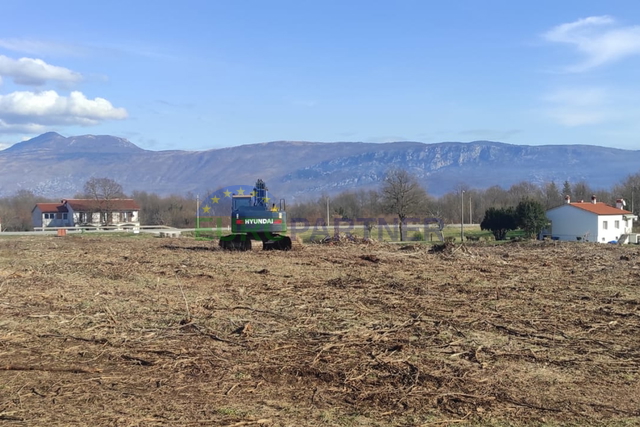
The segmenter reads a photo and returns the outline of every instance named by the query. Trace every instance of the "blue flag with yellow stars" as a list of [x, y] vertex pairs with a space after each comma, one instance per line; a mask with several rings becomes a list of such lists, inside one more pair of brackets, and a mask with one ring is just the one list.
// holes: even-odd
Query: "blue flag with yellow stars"
[[[229, 186], [223, 187], [209, 194], [201, 200], [199, 208], [199, 213], [201, 217], [216, 216], [225, 216], [231, 214], [231, 198], [235, 195], [249, 195], [255, 198], [254, 185], [233, 185]], [[262, 201], [267, 207], [271, 204], [273, 198], [267, 192], [267, 194]]]

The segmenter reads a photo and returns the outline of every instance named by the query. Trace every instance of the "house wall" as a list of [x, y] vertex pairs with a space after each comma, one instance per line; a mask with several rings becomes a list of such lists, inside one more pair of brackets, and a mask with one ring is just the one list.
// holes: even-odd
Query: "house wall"
[[551, 222], [551, 234], [554, 239], [569, 241], [577, 241], [579, 236], [581, 240], [595, 242], [598, 236], [598, 230], [597, 215], [569, 205], [565, 205], [548, 211], [546, 215]]
[[[43, 213], [39, 207], [36, 207], [32, 212], [32, 223], [34, 228], [43, 227], [68, 227], [73, 225], [71, 220], [71, 216], [67, 213], [67, 219], [64, 219], [64, 213]], [[52, 218], [45, 218], [48, 216], [52, 216]]]
[[113, 212], [113, 221], [115, 224], [120, 223], [134, 223], [139, 224], [139, 211], [129, 211], [125, 212]]
[[67, 207], [69, 214], [71, 220], [73, 224], [73, 226], [77, 226], [78, 224], [78, 216], [79, 214], [72, 209], [71, 206], [67, 205]]
[[[69, 206], [68, 207], [74, 225], [88, 224], [97, 226], [102, 225], [102, 220], [99, 212], [92, 213], [76, 212]], [[130, 211], [129, 214], [130, 219], [124, 220], [126, 219], [124, 213], [118, 212], [112, 212], [112, 221], [113, 225], [116, 225], [124, 223], [128, 224], [131, 223], [139, 224], [139, 211]], [[81, 222], [81, 216], [85, 216], [85, 220]]]
[[[613, 215], [599, 216], [598, 219], [599, 224], [598, 242], [604, 243], [615, 240], [617, 241], [623, 234], [631, 233], [631, 227], [632, 221], [625, 222], [622, 214], [620, 215]], [[607, 221], [607, 229], [604, 229], [603, 222]], [[614, 227], [617, 220], [618, 222], [618, 228]]]
[[67, 208], [72, 212], [73, 224], [74, 226], [85, 225], [85, 224], [92, 225], [102, 225], [101, 219], [100, 217], [100, 213], [78, 212], [72, 211], [70, 207]]
[[42, 212], [39, 207], [36, 206], [33, 210], [32, 213], [32, 223], [34, 227], [35, 228], [44, 226], [43, 225], [43, 216]]
[[43, 223], [46, 223], [46, 226], [51, 227], [68, 227], [73, 225], [68, 213], [55, 213], [53, 219], [48, 219], [44, 218], [44, 213], [43, 216]]

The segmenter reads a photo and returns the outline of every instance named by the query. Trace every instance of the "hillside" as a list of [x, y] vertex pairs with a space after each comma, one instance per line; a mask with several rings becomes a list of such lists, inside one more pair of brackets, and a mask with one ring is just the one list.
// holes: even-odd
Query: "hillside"
[[312, 197], [321, 193], [333, 194], [347, 190], [377, 187], [389, 168], [404, 168], [417, 176], [431, 195], [439, 196], [463, 184], [478, 188], [500, 185], [506, 187], [521, 181], [538, 183], [586, 180], [594, 188], [607, 188], [639, 169], [640, 151], [581, 145], [525, 146], [485, 141], [426, 144], [417, 142], [372, 143], [346, 142], [323, 143], [280, 141], [201, 151], [152, 151], [142, 149], [123, 138], [91, 135], [67, 137], [51, 132], [17, 144], [0, 152], [0, 196], [6, 196], [24, 188], [46, 197], [68, 197], [78, 192], [89, 177], [109, 177], [121, 183], [127, 192], [143, 190], [164, 195], [192, 193], [204, 194], [226, 185], [251, 184], [258, 178], [264, 179], [275, 194], [292, 200]]

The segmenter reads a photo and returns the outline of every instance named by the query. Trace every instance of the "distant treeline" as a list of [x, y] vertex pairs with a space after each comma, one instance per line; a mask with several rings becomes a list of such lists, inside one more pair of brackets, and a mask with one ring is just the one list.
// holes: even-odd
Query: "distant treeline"
[[[531, 199], [539, 202], [547, 209], [563, 204], [565, 195], [570, 195], [572, 201], [590, 200], [594, 194], [598, 200], [613, 205], [618, 198], [626, 199], [626, 210], [640, 211], [640, 172], [627, 177], [610, 189], [593, 189], [586, 181], [557, 183], [551, 182], [543, 185], [521, 182], [506, 189], [497, 185], [483, 190], [475, 189], [468, 185], [461, 184], [456, 191], [437, 197], [428, 196], [419, 215], [423, 217], [439, 217], [446, 223], [480, 223], [487, 209], [515, 206], [523, 199]], [[359, 218], [385, 217], [392, 220], [393, 216], [385, 204], [381, 190], [355, 190], [332, 196], [324, 195], [287, 205], [288, 218], [304, 218], [312, 223], [326, 219], [328, 206], [331, 221], [337, 218], [351, 220]], [[129, 195], [141, 206], [141, 223], [145, 225], [165, 225], [182, 228], [191, 228], [196, 226], [196, 196], [192, 194], [163, 196], [143, 191], [136, 191]], [[24, 189], [11, 196], [0, 198], [0, 221], [3, 231], [32, 230], [32, 210], [38, 202], [59, 202], [59, 199], [44, 199]], [[430, 188], [425, 188], [427, 195]]]
[[[561, 205], [567, 195], [574, 201], [590, 201], [595, 194], [597, 200], [615, 206], [616, 199], [623, 198], [627, 202], [626, 209], [637, 213], [640, 209], [640, 173], [629, 176], [609, 190], [595, 189], [589, 186], [585, 180], [574, 183], [564, 182], [559, 185], [553, 182], [542, 185], [537, 185], [527, 182], [520, 182], [506, 189], [497, 185], [483, 190], [474, 189], [467, 185], [460, 185], [457, 191], [447, 193], [438, 198], [428, 196], [422, 216], [439, 217], [446, 223], [480, 223], [489, 208], [515, 207], [520, 201], [527, 199], [540, 202], [546, 210]], [[387, 211], [381, 192], [376, 190], [347, 191], [335, 196], [323, 195], [315, 199], [297, 203], [288, 209], [289, 218], [303, 217], [311, 220], [327, 218], [327, 203], [331, 220], [337, 218], [352, 219], [383, 216]]]

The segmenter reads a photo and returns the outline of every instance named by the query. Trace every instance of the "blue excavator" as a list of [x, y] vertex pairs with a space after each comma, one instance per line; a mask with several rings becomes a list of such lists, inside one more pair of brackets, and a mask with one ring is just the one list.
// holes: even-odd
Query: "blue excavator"
[[271, 203], [266, 185], [262, 179], [258, 179], [252, 193], [248, 195], [232, 195], [231, 218], [231, 234], [220, 238], [220, 247], [225, 250], [246, 251], [252, 249], [251, 240], [262, 241], [263, 250], [291, 250], [292, 246], [291, 238], [285, 235], [287, 228], [286, 208], [284, 199], [280, 199], [278, 205]]

